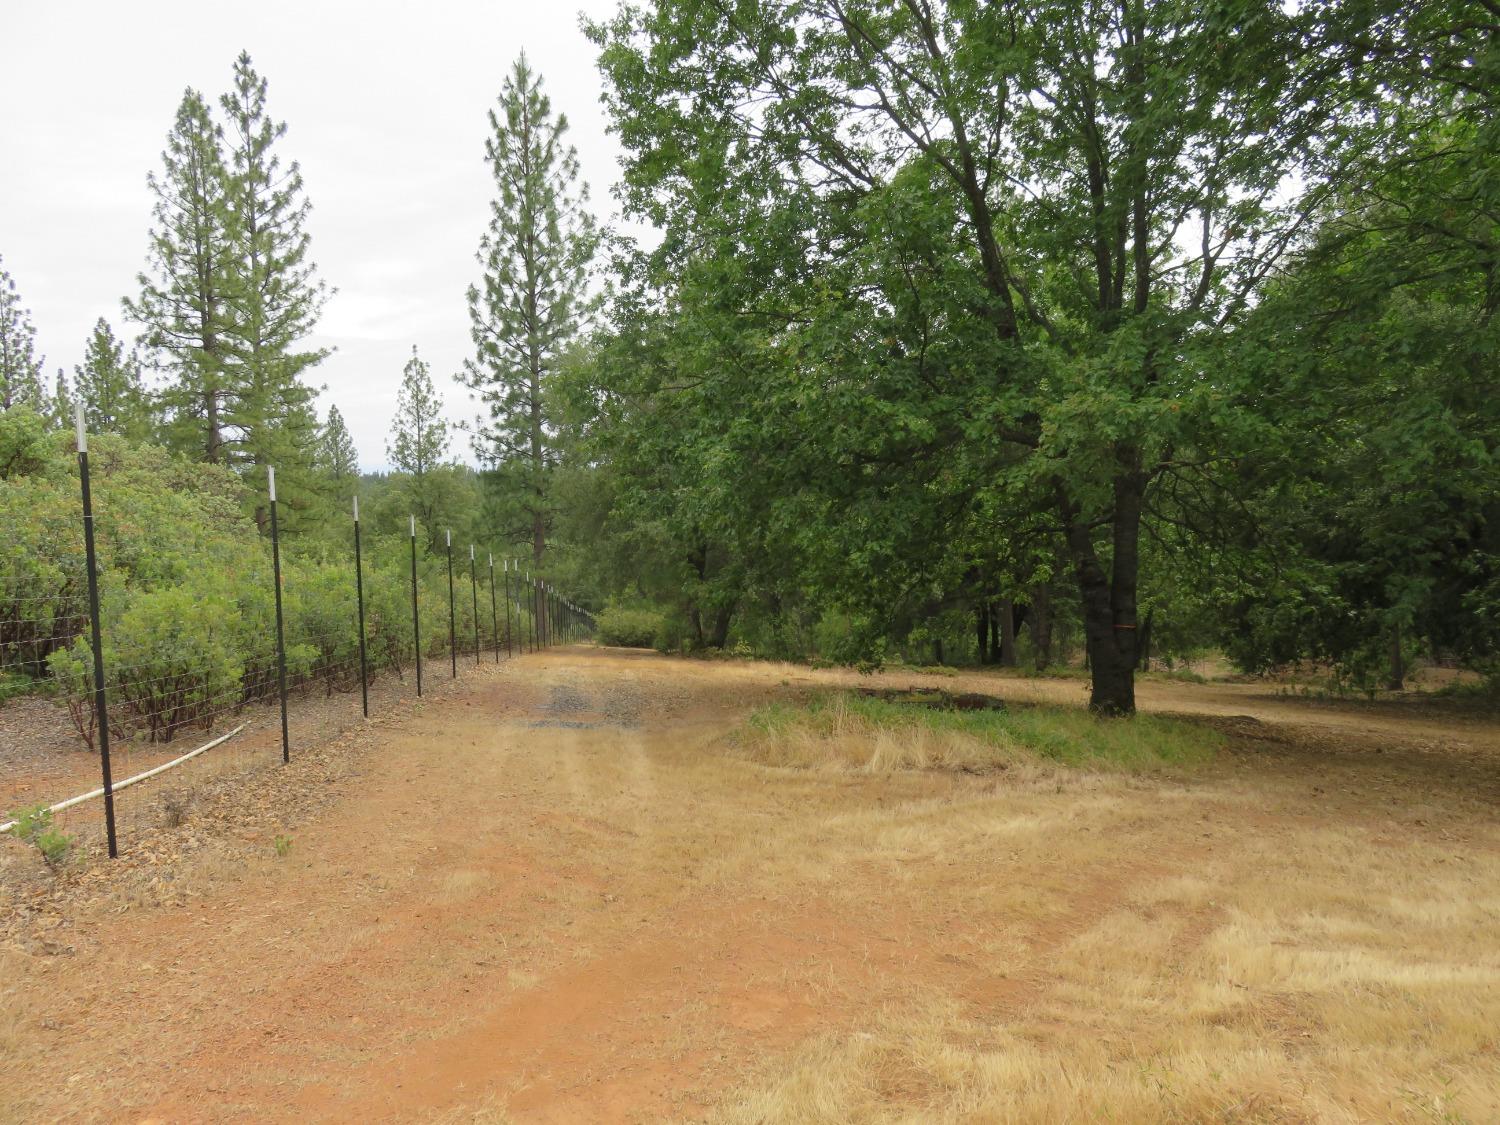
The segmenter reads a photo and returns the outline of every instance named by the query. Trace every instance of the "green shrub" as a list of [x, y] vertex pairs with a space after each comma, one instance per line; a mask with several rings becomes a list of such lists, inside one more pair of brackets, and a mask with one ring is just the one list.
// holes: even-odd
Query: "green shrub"
[[57, 867], [65, 860], [74, 843], [73, 838], [54, 827], [52, 811], [45, 803], [12, 813], [10, 818], [16, 822], [12, 830], [13, 834], [23, 841], [36, 846], [49, 866]]
[[[352, 566], [304, 562], [284, 565], [284, 607], [289, 673], [299, 679], [310, 677], [321, 682], [327, 696], [358, 683], [358, 635], [356, 593]], [[291, 655], [295, 648], [296, 660]]]
[[651, 609], [610, 606], [603, 610], [597, 618], [597, 637], [601, 644], [622, 647], [652, 647], [664, 625], [664, 616], [661, 612]]
[[405, 664], [411, 660], [414, 650], [413, 646], [409, 578], [390, 569], [377, 567], [365, 575], [367, 658], [372, 669], [385, 669], [401, 675]]
[[651, 642], [652, 647], [663, 654], [681, 654], [689, 651], [690, 625], [685, 615], [680, 611], [673, 611], [662, 614], [661, 623]]
[[167, 742], [187, 727], [209, 728], [216, 714], [239, 706], [244, 667], [238, 646], [239, 612], [229, 595], [181, 587], [138, 594], [110, 631], [104, 647], [112, 710], [124, 710], [133, 724], [145, 729], [151, 742]]
[[0, 413], [0, 480], [11, 480], [37, 473], [45, 467], [51, 450], [47, 440], [48, 428], [46, 421], [28, 406], [17, 405]]
[[0, 705], [12, 699], [31, 694], [39, 686], [38, 682], [26, 676], [18, 675], [8, 672], [0, 673]]

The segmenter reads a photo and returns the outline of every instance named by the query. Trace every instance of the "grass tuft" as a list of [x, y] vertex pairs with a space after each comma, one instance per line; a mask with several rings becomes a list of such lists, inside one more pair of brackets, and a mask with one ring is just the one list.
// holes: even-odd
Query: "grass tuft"
[[1142, 714], [1129, 719], [1100, 719], [1078, 708], [1035, 706], [979, 711], [955, 710], [834, 692], [802, 704], [777, 703], [755, 710], [732, 739], [739, 752], [766, 764], [785, 767], [862, 769], [869, 772], [921, 769], [991, 772], [1041, 760], [1066, 766], [1140, 770], [1198, 765], [1210, 759], [1224, 745], [1224, 737], [1203, 724]]

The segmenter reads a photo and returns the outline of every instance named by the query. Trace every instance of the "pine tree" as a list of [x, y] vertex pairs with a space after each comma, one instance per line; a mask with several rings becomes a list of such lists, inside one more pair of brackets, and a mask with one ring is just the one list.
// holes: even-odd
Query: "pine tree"
[[0, 409], [9, 410], [12, 406], [25, 405], [40, 410], [43, 396], [41, 380], [42, 360], [35, 356], [35, 330], [30, 319], [30, 311], [23, 307], [14, 280], [4, 268], [0, 258]]
[[56, 372], [55, 391], [49, 406], [52, 419], [55, 425], [61, 428], [71, 428], [74, 423], [74, 397], [69, 387], [63, 367], [59, 367]]
[[285, 135], [286, 124], [271, 120], [266, 111], [267, 81], [255, 72], [250, 55], [242, 52], [235, 63], [233, 90], [219, 100], [226, 117], [229, 158], [224, 189], [230, 218], [229, 301], [234, 314], [225, 334], [227, 371], [237, 392], [229, 414], [233, 462], [242, 464], [257, 496], [264, 492], [266, 465], [276, 465], [283, 492], [295, 508], [299, 491], [310, 486], [320, 431], [313, 403], [316, 390], [302, 381], [303, 374], [329, 354], [327, 350], [298, 347], [313, 330], [327, 294], [308, 256], [310, 238], [303, 225], [310, 210], [297, 162], [283, 168], [273, 146]]
[[436, 531], [433, 519], [437, 504], [431, 482], [432, 472], [440, 465], [448, 447], [448, 425], [442, 417], [443, 404], [432, 383], [428, 364], [421, 360], [414, 344], [411, 358], [405, 366], [387, 453], [395, 467], [408, 476], [407, 485], [412, 509], [432, 537]]
[[140, 361], [134, 354], [127, 354], [121, 341], [117, 339], [108, 321], [102, 317], [97, 320], [90, 338], [82, 365], [75, 367], [74, 382], [75, 392], [84, 406], [86, 423], [91, 432], [117, 433], [137, 441], [146, 439], [150, 435], [151, 424], [148, 397], [142, 383]]
[[548, 378], [559, 357], [591, 312], [585, 293], [588, 266], [597, 244], [596, 226], [585, 208], [588, 187], [579, 183], [576, 150], [562, 142], [568, 126], [565, 116], [555, 115], [523, 53], [502, 86], [498, 107], [488, 115], [492, 133], [485, 146], [498, 194], [477, 257], [484, 270], [483, 285], [470, 287], [468, 300], [476, 357], [466, 361], [459, 381], [477, 393], [489, 416], [479, 418], [473, 443], [481, 459], [492, 467], [523, 515], [535, 563], [541, 564], [549, 526], [548, 480], [556, 459], [553, 425], [546, 408]]
[[199, 92], [186, 90], [163, 154], [162, 176], [151, 175], [147, 182], [157, 197], [148, 258], [151, 274], [139, 274], [140, 297], [125, 304], [127, 315], [145, 328], [144, 341], [156, 366], [172, 374], [160, 397], [167, 414], [170, 443], [213, 464], [227, 460], [226, 430], [236, 403], [225, 364], [230, 349], [226, 338], [235, 328], [230, 292], [232, 284], [230, 222], [221, 134]]
[[351, 495], [360, 472], [357, 451], [341, 414], [336, 406], [331, 406], [320, 436], [319, 463], [341, 501]]

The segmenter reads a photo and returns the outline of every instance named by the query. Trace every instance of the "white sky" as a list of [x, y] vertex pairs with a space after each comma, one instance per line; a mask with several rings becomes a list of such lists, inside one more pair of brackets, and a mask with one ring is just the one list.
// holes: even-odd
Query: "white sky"
[[[337, 289], [311, 342], [339, 349], [310, 375], [326, 388], [318, 407], [336, 403], [348, 423], [366, 471], [386, 466], [386, 436], [403, 366], [417, 344], [455, 421], [474, 416], [466, 391], [450, 380], [470, 348], [464, 290], [479, 277], [474, 255], [494, 191], [483, 156], [488, 111], [514, 58], [524, 47], [555, 108], [566, 114], [596, 215], [611, 219], [619, 146], [606, 133], [594, 50], [579, 30], [580, 10], [597, 19], [614, 11], [617, 0], [392, 2], [388, 0], [258, 0], [254, 5], [225, 5], [197, 0], [32, 0], [7, 6], [0, 43], [0, 255], [32, 314], [49, 384], [61, 365], [71, 380], [95, 319], [105, 315], [120, 334], [132, 334], [119, 305], [144, 267], [152, 200], [147, 188], [184, 89], [191, 85], [213, 101], [230, 86], [234, 57], [245, 48], [269, 84], [269, 112], [289, 127], [278, 148], [283, 161], [300, 160], [311, 213], [312, 254], [323, 280]], [[467, 437], [458, 436], [453, 453], [469, 461]]]

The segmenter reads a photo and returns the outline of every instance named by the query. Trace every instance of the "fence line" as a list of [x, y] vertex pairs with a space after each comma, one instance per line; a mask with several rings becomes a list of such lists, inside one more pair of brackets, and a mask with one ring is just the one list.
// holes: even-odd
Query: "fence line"
[[[118, 793], [138, 783], [149, 779], [197, 757], [205, 752], [222, 744], [245, 730], [247, 723], [242, 725], [179, 757], [113, 784], [113, 793]], [[106, 794], [103, 786], [49, 806], [48, 811], [54, 813], [60, 812]], [[15, 827], [19, 821], [11, 820], [0, 825], [0, 832], [5, 832]]]
[[[321, 562], [293, 564], [291, 586], [282, 564], [275, 468], [266, 468], [275, 628], [273, 639], [253, 632], [255, 616], [245, 617], [252, 632], [230, 636], [223, 651], [192, 644], [204, 639], [180, 615], [195, 610], [191, 594], [168, 623], [165, 659], [153, 652], [136, 663], [106, 669], [106, 631], [101, 610], [87, 439], [80, 408], [76, 421], [84, 539], [84, 576], [68, 565], [42, 585], [56, 585], [55, 597], [6, 578], [0, 588], [0, 609], [45, 604], [58, 612], [0, 620], [0, 668], [50, 669], [55, 679], [63, 673], [55, 659], [63, 659], [72, 687], [67, 707], [80, 736], [100, 753], [100, 785], [90, 792], [51, 806], [54, 813], [102, 796], [109, 856], [119, 855], [114, 794], [191, 762], [247, 729], [245, 723], [185, 754], [116, 783], [112, 777], [111, 735], [144, 731], [149, 742], [167, 742], [187, 728], [211, 729], [217, 719], [276, 694], [279, 709], [281, 762], [291, 761], [293, 729], [288, 704], [289, 691], [325, 681], [327, 695], [352, 690], [351, 679], [357, 669], [362, 716], [370, 717], [369, 674], [372, 660], [400, 675], [408, 640], [416, 672], [416, 695], [424, 694], [423, 656], [448, 656], [452, 678], [457, 678], [460, 646], [482, 667], [485, 639], [477, 546], [470, 544], [468, 618], [461, 632], [450, 528], [444, 536], [446, 571], [449, 621], [444, 646], [423, 645], [423, 618], [432, 612], [432, 582], [424, 583], [417, 552], [415, 515], [410, 518], [410, 636], [404, 639], [391, 610], [395, 584], [387, 566], [379, 570], [376, 646], [372, 652], [358, 496], [352, 502], [353, 605], [338, 590], [340, 569]], [[590, 634], [592, 617], [514, 559], [500, 559], [505, 621], [504, 646], [509, 657]], [[496, 663], [501, 662], [500, 605], [493, 552], [487, 555], [490, 642]], [[346, 604], [358, 629], [351, 639], [335, 615]], [[243, 603], [244, 583], [263, 573], [252, 560], [249, 579], [241, 574], [234, 601]], [[306, 574], [317, 581], [298, 590], [296, 581]], [[288, 595], [299, 612], [294, 621], [285, 603]], [[87, 635], [89, 660], [83, 662], [81, 640]], [[146, 594], [170, 593], [171, 587], [147, 588]], [[78, 585], [86, 577], [87, 609]], [[221, 624], [201, 617], [198, 626]], [[200, 601], [219, 597], [212, 589]]]

